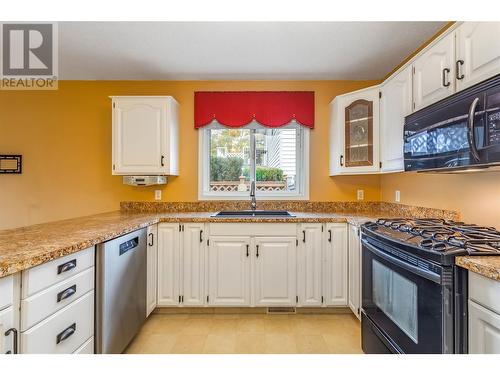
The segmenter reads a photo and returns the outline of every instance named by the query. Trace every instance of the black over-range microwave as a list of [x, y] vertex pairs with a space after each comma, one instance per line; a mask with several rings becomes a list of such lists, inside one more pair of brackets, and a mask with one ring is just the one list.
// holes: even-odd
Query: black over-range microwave
[[437, 171], [450, 172], [479, 169], [495, 166], [500, 166], [500, 74], [490, 79], [466, 89], [414, 113], [405, 118], [404, 133], [404, 157], [405, 171]]

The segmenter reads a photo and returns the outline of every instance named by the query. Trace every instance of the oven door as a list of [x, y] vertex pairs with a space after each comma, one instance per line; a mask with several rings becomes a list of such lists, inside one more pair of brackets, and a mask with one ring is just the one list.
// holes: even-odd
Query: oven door
[[443, 314], [443, 308], [448, 308], [452, 311], [452, 303], [445, 307], [443, 303], [443, 289], [440, 283], [439, 265], [435, 267], [432, 271], [413, 264], [396, 255], [397, 251], [391, 254], [364, 238], [362, 242], [362, 261], [363, 273], [362, 296], [362, 310], [378, 329], [404, 353], [443, 353], [443, 347]]

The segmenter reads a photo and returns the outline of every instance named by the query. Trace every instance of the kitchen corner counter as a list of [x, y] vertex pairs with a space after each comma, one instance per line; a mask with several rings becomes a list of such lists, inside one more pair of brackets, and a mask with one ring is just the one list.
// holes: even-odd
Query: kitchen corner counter
[[0, 230], [0, 277], [6, 276], [44, 263], [89, 247], [141, 228], [161, 222], [263, 222], [267, 223], [302, 222], [348, 222], [357, 226], [366, 221], [375, 219], [376, 214], [348, 214], [297, 212], [292, 212], [296, 217], [282, 218], [218, 218], [212, 217], [214, 212], [143, 213], [116, 211], [106, 213], [5, 230]]
[[461, 267], [473, 272], [477, 273], [488, 278], [500, 281], [500, 256], [493, 256], [462, 256], [456, 258], [456, 264]]

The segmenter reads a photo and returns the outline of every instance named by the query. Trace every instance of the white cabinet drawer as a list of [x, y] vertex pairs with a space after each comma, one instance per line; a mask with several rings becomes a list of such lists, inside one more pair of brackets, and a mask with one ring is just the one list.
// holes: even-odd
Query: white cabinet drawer
[[86, 341], [83, 345], [76, 350], [73, 354], [94, 354], [94, 337], [91, 337], [90, 339]]
[[86, 249], [29, 269], [23, 272], [22, 281], [22, 297], [23, 299], [66, 279], [94, 265], [94, 246]]
[[219, 235], [224, 236], [224, 235], [233, 236], [296, 236], [297, 230], [297, 225], [293, 223], [223, 223], [211, 223], [209, 228], [210, 234], [215, 236]]
[[500, 314], [500, 281], [493, 280], [473, 272], [469, 272], [469, 298], [474, 301], [478, 303], [499, 314]]
[[94, 328], [94, 292], [92, 291], [83, 296], [77, 300], [30, 329], [21, 334], [21, 353], [32, 354], [42, 353], [53, 354], [71, 354], [81, 346], [87, 340], [93, 336]]
[[1, 278], [0, 279], [0, 310], [1, 310], [9, 306], [13, 303], [13, 276], [11, 275], [12, 276], [8, 276]]
[[67, 279], [21, 301], [21, 331], [25, 331], [52, 314], [73, 302], [88, 292], [94, 289], [94, 267], [91, 267], [76, 275]]
[[17, 328], [14, 321], [14, 307], [10, 307], [0, 311], [0, 354], [9, 353], [7, 352], [13, 353], [14, 349], [13, 344], [14, 336], [13, 338], [14, 333], [11, 333], [7, 336], [5, 336], [5, 332], [12, 328]]

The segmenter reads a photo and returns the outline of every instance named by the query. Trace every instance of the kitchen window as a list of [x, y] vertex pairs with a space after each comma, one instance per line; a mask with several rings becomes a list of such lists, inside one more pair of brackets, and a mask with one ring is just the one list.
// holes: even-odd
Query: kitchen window
[[199, 199], [248, 199], [251, 181], [256, 181], [256, 193], [257, 199], [308, 199], [309, 167], [309, 129], [299, 125], [294, 121], [278, 128], [265, 127], [254, 121], [243, 127], [233, 128], [223, 126], [214, 120], [211, 124], [200, 129], [199, 144]]

